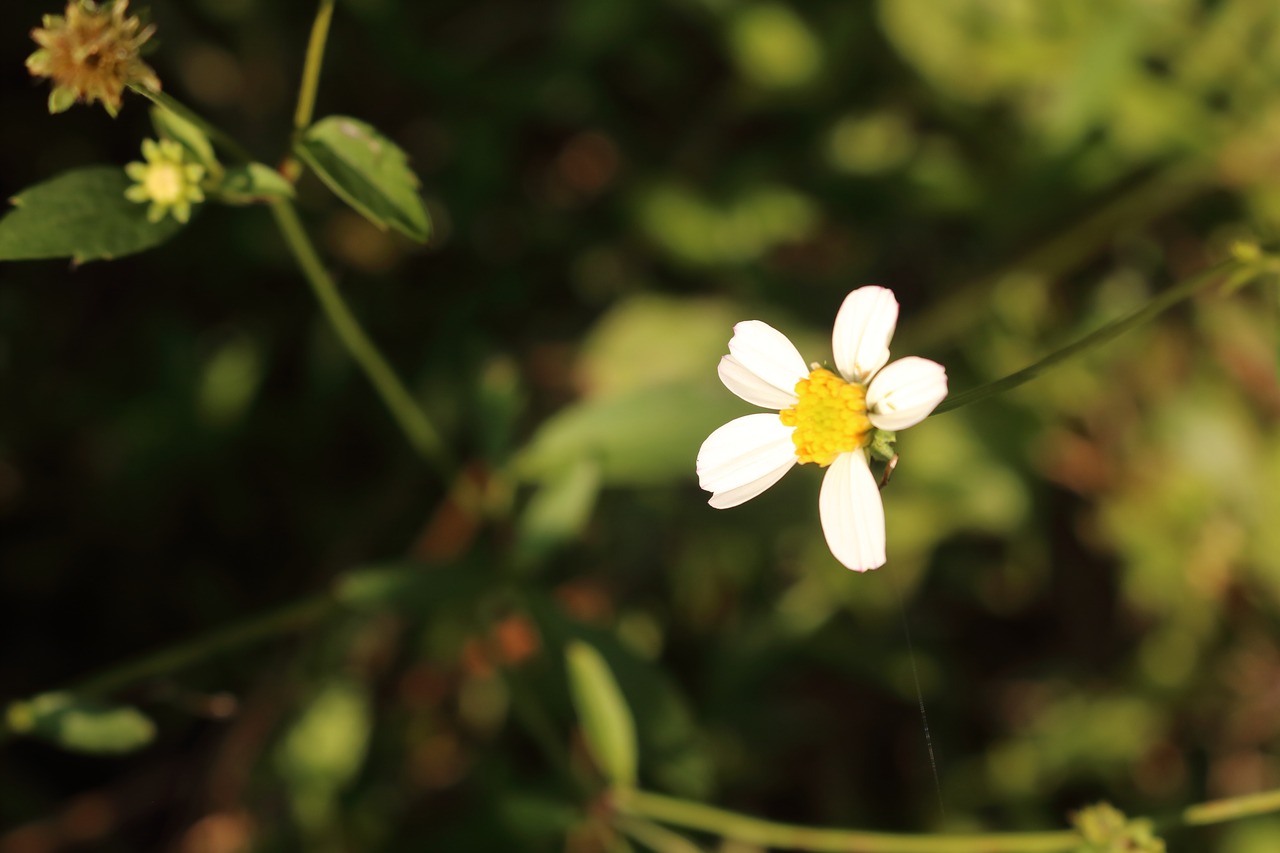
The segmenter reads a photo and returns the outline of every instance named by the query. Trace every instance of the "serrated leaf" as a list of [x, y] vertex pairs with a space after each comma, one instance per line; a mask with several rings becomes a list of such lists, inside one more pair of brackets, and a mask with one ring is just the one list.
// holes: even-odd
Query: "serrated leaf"
[[222, 173], [222, 167], [217, 158], [212, 144], [204, 131], [190, 121], [163, 107], [153, 106], [150, 112], [153, 125], [160, 137], [177, 141], [192, 155], [192, 161], [204, 166], [210, 175], [216, 176]]
[[264, 164], [256, 162], [227, 170], [223, 181], [216, 192], [219, 200], [231, 204], [252, 204], [279, 198], [292, 199], [295, 195], [295, 187], [276, 170]]
[[331, 190], [371, 222], [384, 230], [390, 227], [419, 242], [425, 242], [429, 234], [429, 223], [425, 207], [418, 192], [419, 181], [408, 165], [405, 153], [373, 127], [356, 119], [344, 116], [329, 116], [313, 124], [294, 148], [298, 157], [317, 173]]
[[92, 260], [116, 258], [154, 248], [170, 238], [184, 226], [169, 216], [154, 224], [147, 220], [147, 205], [133, 203], [123, 196], [131, 182], [121, 168], [96, 166], [73, 170], [25, 190], [10, 200], [14, 206], [0, 221], [0, 260], [18, 260], [69, 257], [78, 263]]
[[566, 645], [565, 654], [572, 698], [585, 738], [597, 765], [612, 784], [633, 787], [637, 780], [637, 751], [635, 725], [629, 708], [613, 675], [603, 657], [590, 644], [575, 640]]
[[46, 740], [70, 751], [94, 754], [122, 754], [142, 748], [154, 739], [155, 727], [151, 720], [136, 708], [109, 704], [64, 693], [48, 693], [9, 706], [7, 721], [12, 731]]

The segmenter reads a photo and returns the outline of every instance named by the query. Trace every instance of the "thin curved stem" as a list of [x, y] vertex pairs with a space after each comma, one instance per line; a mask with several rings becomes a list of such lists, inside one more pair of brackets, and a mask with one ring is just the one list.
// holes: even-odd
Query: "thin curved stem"
[[436, 468], [446, 480], [451, 479], [453, 466], [444, 444], [434, 426], [360, 325], [341, 296], [335, 283], [323, 265], [293, 206], [288, 200], [272, 201], [270, 208], [283, 235], [334, 330], [349, 353], [361, 367], [417, 453]]
[[1075, 831], [949, 835], [919, 835], [839, 829], [822, 829], [769, 821], [709, 806], [638, 790], [619, 790], [614, 793], [614, 805], [621, 814], [714, 834], [724, 838], [765, 847], [808, 851], [850, 853], [1063, 853], [1078, 847], [1082, 839]]
[[327, 40], [334, 9], [334, 0], [321, 0], [312, 28], [308, 44], [294, 117], [294, 127], [291, 139], [290, 151], [283, 160], [280, 171], [289, 181], [295, 181], [301, 176], [303, 165], [292, 152], [312, 121]]
[[313, 115], [319, 80], [329, 30], [335, 4], [333, 0], [321, 0], [320, 6], [313, 24], [308, 46], [294, 119], [294, 132], [300, 132], [310, 125]]
[[1083, 352], [1106, 343], [1132, 328], [1152, 319], [1214, 283], [1226, 279], [1241, 284], [1267, 269], [1265, 260], [1250, 260], [1232, 259], [1213, 266], [1172, 287], [1150, 300], [1146, 305], [1130, 314], [1104, 326], [1026, 367], [999, 379], [948, 397], [934, 410], [933, 415], [941, 414], [1015, 388], [1030, 381], [1057, 364]]

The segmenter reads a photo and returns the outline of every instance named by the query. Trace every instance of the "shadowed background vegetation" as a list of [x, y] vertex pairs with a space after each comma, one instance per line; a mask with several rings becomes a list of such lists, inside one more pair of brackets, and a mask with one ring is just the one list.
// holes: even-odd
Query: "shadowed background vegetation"
[[[375, 229], [305, 176], [298, 203], [353, 309], [445, 433], [488, 508], [459, 503], [415, 455], [329, 330], [265, 210], [206, 206], [166, 247], [114, 262], [4, 264], [0, 288], [0, 703], [68, 686], [115, 663], [336, 588], [342, 605], [301, 613], [299, 629], [111, 692], [155, 720], [155, 739], [127, 755], [82, 755], [30, 738], [0, 745], [0, 851], [599, 850], [605, 845], [573, 780], [590, 778], [562, 674], [562, 644], [586, 636], [608, 657], [637, 716], [645, 787], [792, 822], [904, 830], [1055, 828], [1068, 810], [1104, 797], [1137, 815], [1280, 785], [1280, 525], [1280, 306], [1275, 286], [1207, 296], [1012, 393], [929, 420], [905, 434], [886, 502], [890, 563], [866, 576], [845, 572], [826, 550], [817, 520], [818, 472], [805, 467], [741, 509], [710, 510], [692, 471], [699, 442], [722, 421], [752, 410], [719, 385], [714, 368], [738, 319], [761, 318], [792, 336], [807, 359], [829, 360], [829, 328], [844, 294], [865, 282], [893, 287], [904, 309], [893, 351], [942, 361], [957, 391], [1014, 371], [1216, 261], [1241, 236], [1272, 244], [1280, 227], [1280, 6], [1254, 0], [885, 0], [875, 3], [720, 0], [351, 0], [339, 1], [316, 112], [365, 118], [404, 148], [421, 180], [434, 230], [425, 248]], [[166, 89], [274, 164], [284, 154], [313, 3], [190, 0], [152, 5], [160, 47], [150, 58]], [[46, 115], [46, 90], [23, 73], [31, 29], [54, 4], [14, 0], [0, 30], [0, 191], [5, 197], [71, 166], [134, 161], [150, 127], [144, 102], [133, 96], [114, 123], [98, 108]], [[1278, 818], [1183, 835], [1171, 849], [1263, 853], [1280, 848]], [[936, 752], [941, 809], [917, 707], [917, 676]], [[394, 564], [416, 579], [363, 572]]]

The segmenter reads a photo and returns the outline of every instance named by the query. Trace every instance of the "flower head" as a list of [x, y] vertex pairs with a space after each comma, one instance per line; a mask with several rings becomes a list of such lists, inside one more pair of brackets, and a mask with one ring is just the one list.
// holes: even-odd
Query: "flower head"
[[143, 27], [138, 17], [126, 15], [128, 0], [100, 4], [89, 0], [68, 0], [64, 16], [45, 15], [41, 26], [30, 33], [40, 47], [26, 59], [26, 66], [33, 76], [51, 78], [54, 87], [49, 97], [49, 112], [56, 113], [64, 111], [79, 100], [90, 104], [97, 99], [114, 118], [120, 108], [124, 88], [133, 83], [158, 91], [160, 83], [153, 69], [140, 59], [140, 48], [154, 33], [154, 26]]
[[146, 162], [131, 162], [125, 166], [126, 174], [137, 183], [125, 190], [126, 199], [140, 203], [151, 203], [146, 216], [150, 222], [157, 222], [170, 212], [177, 222], [186, 223], [190, 216], [191, 204], [202, 202], [205, 197], [200, 185], [205, 173], [204, 166], [186, 161], [186, 149], [176, 141], [147, 139], [142, 142], [142, 151]]
[[874, 436], [911, 427], [926, 418], [948, 393], [944, 367], [924, 358], [908, 357], [889, 363], [889, 344], [896, 326], [899, 306], [891, 290], [867, 285], [848, 294], [837, 315], [833, 333], [834, 372], [815, 364], [809, 368], [787, 336], [758, 320], [739, 322], [717, 372], [728, 389], [746, 401], [779, 412], [753, 414], [738, 418], [717, 429], [702, 443], [696, 465], [701, 487], [713, 493], [709, 505], [721, 509], [736, 506], [760, 494], [797, 464], [812, 463], [827, 468], [819, 495], [820, 518], [826, 541], [837, 560], [850, 569], [864, 571], [882, 566], [886, 560], [883, 504], [867, 458]]

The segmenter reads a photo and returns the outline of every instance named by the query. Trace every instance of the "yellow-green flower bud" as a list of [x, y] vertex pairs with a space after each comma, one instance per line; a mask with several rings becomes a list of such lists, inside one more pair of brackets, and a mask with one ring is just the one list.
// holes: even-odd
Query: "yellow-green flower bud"
[[205, 197], [200, 183], [206, 173], [203, 165], [187, 162], [187, 150], [176, 141], [147, 139], [141, 144], [145, 162], [131, 162], [124, 167], [127, 175], [136, 182], [125, 191], [126, 198], [134, 202], [150, 204], [147, 214], [148, 221], [157, 222], [169, 213], [179, 222], [185, 223], [189, 220], [192, 204], [204, 201]]

